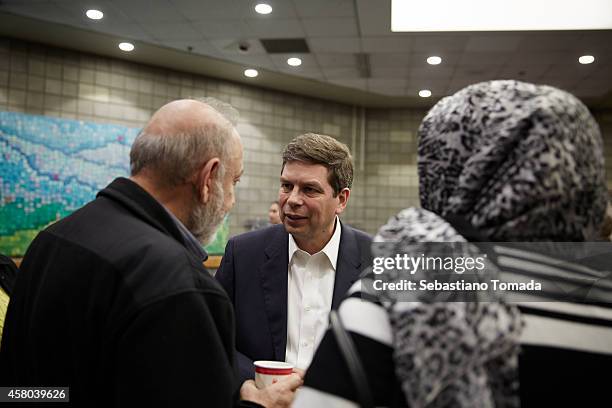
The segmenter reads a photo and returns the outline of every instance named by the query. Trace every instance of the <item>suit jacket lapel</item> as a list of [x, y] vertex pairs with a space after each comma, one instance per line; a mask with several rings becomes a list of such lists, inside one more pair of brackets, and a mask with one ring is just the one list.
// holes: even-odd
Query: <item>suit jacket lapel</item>
[[285, 356], [287, 337], [287, 313], [288, 291], [288, 235], [285, 231], [283, 226], [281, 225], [276, 235], [264, 251], [267, 259], [261, 267], [259, 271], [261, 279], [261, 285], [264, 298], [265, 309], [271, 331], [272, 340], [275, 356], [275, 360], [281, 361], [285, 361]]
[[342, 230], [338, 254], [332, 303], [332, 310], [337, 309], [341, 301], [352, 284], [357, 280], [361, 271], [361, 254], [353, 231], [341, 224]]

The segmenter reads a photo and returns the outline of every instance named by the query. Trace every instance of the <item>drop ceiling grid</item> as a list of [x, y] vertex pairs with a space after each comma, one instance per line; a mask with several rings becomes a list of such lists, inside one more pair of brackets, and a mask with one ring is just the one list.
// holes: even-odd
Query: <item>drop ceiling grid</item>
[[[102, 21], [92, 21], [84, 18], [84, 11], [96, 2], [79, 0], [2, 0], [0, 10], [156, 44], [232, 61], [240, 64], [390, 95], [412, 95], [423, 87], [430, 87], [435, 95], [456, 91], [460, 86], [476, 81], [498, 78], [510, 78], [550, 83], [572, 89], [580, 96], [592, 96], [597, 91], [604, 93], [612, 91], [612, 31], [511, 33], [393, 33], [389, 32], [390, 8], [387, 1], [355, 0], [268, 0], [274, 9], [271, 15], [261, 16], [253, 11], [256, 0], [99, 0], [99, 7], [106, 14]], [[268, 55], [258, 40], [262, 38], [294, 38], [305, 38], [312, 54], [300, 56], [304, 62], [300, 68], [289, 67], [285, 61], [290, 55]], [[371, 79], [360, 78], [355, 54], [365, 53], [369, 56]], [[588, 52], [597, 56], [596, 65], [582, 66], [577, 63], [578, 56]], [[428, 66], [425, 61], [427, 56], [436, 54], [444, 58], [440, 66]], [[240, 40], [248, 40], [251, 46], [248, 54], [239, 53], [237, 45]]]

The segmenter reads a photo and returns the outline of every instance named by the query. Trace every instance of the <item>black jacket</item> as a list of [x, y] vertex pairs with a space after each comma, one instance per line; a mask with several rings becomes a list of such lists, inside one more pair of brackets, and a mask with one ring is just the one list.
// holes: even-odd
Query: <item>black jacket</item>
[[71, 406], [229, 407], [235, 404], [238, 386], [234, 364], [234, 318], [231, 304], [223, 289], [204, 269], [202, 263], [185, 248], [182, 236], [168, 213], [152, 196], [128, 179], [118, 178], [98, 194], [95, 200], [66, 218], [41, 232], [33, 242], [25, 255], [8, 310], [0, 358], [0, 385], [39, 386], [69, 386]]

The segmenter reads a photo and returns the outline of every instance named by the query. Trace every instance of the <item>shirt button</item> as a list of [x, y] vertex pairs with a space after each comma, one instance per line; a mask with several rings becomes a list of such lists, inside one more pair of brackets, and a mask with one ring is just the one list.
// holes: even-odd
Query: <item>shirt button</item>
[[304, 310], [307, 312], [311, 310], [311, 307], [310, 306], [306, 306]]
[[304, 347], [308, 347], [309, 345], [309, 343], [307, 342], [303, 342], [302, 345]]

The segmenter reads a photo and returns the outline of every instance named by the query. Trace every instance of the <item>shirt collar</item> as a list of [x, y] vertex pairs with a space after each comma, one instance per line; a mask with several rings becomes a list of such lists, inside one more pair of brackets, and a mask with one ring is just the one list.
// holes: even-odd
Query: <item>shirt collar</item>
[[[333, 269], [336, 270], [337, 260], [338, 254], [341, 235], [341, 224], [339, 220], [338, 216], [336, 216], [335, 221], [334, 232], [331, 238], [322, 250], [317, 253], [323, 252], [328, 258]], [[289, 262], [291, 262], [294, 254], [298, 250], [302, 251], [298, 246], [291, 234], [289, 234]]]
[[208, 254], [202, 245], [184, 225], [174, 214], [165, 207], [164, 207], [174, 222], [178, 229], [184, 240], [185, 246], [188, 251], [198, 259], [204, 262], [208, 258]]

